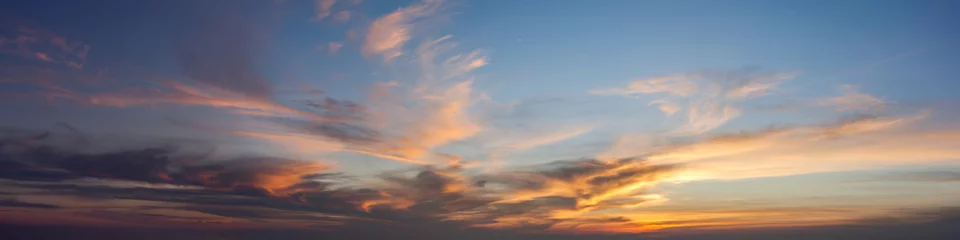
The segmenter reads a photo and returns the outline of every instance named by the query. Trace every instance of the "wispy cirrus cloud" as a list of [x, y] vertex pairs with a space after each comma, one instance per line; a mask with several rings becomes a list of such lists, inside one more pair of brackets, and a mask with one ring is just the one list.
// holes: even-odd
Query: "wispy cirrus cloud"
[[406, 7], [401, 8], [377, 19], [367, 28], [366, 32], [365, 41], [362, 48], [363, 53], [369, 55], [380, 55], [386, 63], [387, 62], [403, 54], [403, 48], [406, 43], [412, 39], [412, 31], [414, 31], [415, 23], [419, 19], [428, 17], [437, 12], [443, 3], [443, 0], [426, 0]]
[[312, 20], [317, 21], [317, 20], [321, 20], [331, 15], [332, 8], [336, 2], [336, 0], [316, 0], [316, 9], [315, 14]]
[[925, 118], [928, 113], [922, 112], [914, 115], [891, 117], [858, 117], [833, 124], [774, 128], [768, 130], [723, 136], [696, 143], [675, 145], [647, 152], [649, 160], [659, 163], [686, 163], [690, 165], [689, 172], [677, 175], [680, 180], [711, 179], [729, 179], [779, 176], [843, 170], [868, 170], [873, 167], [945, 162], [956, 158], [958, 152], [953, 150], [960, 141], [952, 131], [926, 130], [909, 130], [917, 127], [911, 125]]
[[328, 42], [328, 47], [330, 54], [337, 54], [337, 53], [342, 46], [343, 48], [343, 43], [337, 42], [330, 42], [329, 44]]
[[338, 11], [337, 13], [333, 15], [333, 19], [336, 21], [343, 23], [344, 23], [348, 22], [351, 18], [352, 14], [353, 15], [351, 11], [343, 10], [342, 11]]
[[[292, 123], [297, 128], [328, 129], [312, 133], [319, 136], [349, 141], [348, 151], [404, 162], [417, 163], [431, 162], [427, 158], [433, 158], [432, 149], [474, 136], [482, 130], [482, 125], [470, 110], [479, 97], [473, 89], [472, 71], [486, 64], [486, 56], [475, 53], [450, 55], [449, 51], [456, 45], [443, 42], [451, 38], [447, 36], [436, 40], [426, 41], [418, 48], [417, 74], [415, 78], [404, 81], [408, 86], [395, 81], [377, 84], [371, 87], [368, 99], [362, 104], [362, 111], [355, 112], [359, 117], [357, 121], [352, 121], [336, 126], [320, 122], [300, 122]], [[366, 139], [362, 141], [353, 140]]]
[[657, 105], [660, 110], [671, 116], [679, 112], [685, 120], [684, 124], [676, 128], [672, 133], [682, 135], [698, 135], [712, 130], [741, 115], [740, 102], [750, 99], [766, 95], [781, 82], [795, 78], [798, 74], [794, 73], [764, 72], [749, 70], [737, 71], [707, 71], [684, 74], [676, 74], [646, 79], [637, 80], [622, 88], [614, 88], [591, 90], [590, 94], [603, 95], [619, 95], [635, 97], [646, 95], [660, 94], [663, 98], [651, 101], [649, 105]]
[[90, 45], [74, 39], [68, 39], [54, 32], [31, 25], [21, 21], [13, 21], [5, 20], [4, 27], [0, 28], [0, 54], [8, 55], [45, 62], [59, 64], [59, 65], [77, 69], [82, 69], [87, 60], [87, 56], [91, 47]]
[[852, 85], [842, 85], [838, 88], [843, 92], [841, 96], [825, 98], [818, 100], [819, 104], [830, 107], [834, 107], [838, 111], [859, 111], [880, 110], [890, 103], [871, 95], [858, 91], [857, 87]]
[[487, 152], [489, 167], [494, 168], [502, 167], [504, 155], [528, 150], [568, 140], [590, 132], [594, 130], [595, 126], [591, 125], [578, 125], [556, 128], [549, 128], [549, 130], [531, 131], [526, 131], [519, 129], [508, 128], [500, 129], [493, 129], [487, 132], [485, 136], [478, 137], [478, 141], [484, 144]]

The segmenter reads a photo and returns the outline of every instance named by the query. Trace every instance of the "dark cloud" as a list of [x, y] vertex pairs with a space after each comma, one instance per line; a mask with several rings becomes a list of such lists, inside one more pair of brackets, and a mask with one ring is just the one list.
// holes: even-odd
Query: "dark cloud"
[[32, 203], [20, 201], [16, 199], [0, 199], [0, 207], [10, 207], [29, 208], [52, 209], [56, 209], [60, 208], [60, 206], [48, 204]]
[[198, 186], [216, 190], [240, 192], [263, 195], [284, 195], [291, 191], [295, 192], [300, 188], [321, 188], [325, 186], [303, 176], [311, 175], [315, 180], [316, 174], [328, 168], [321, 163], [264, 157], [254, 157], [218, 160], [212, 159], [198, 159], [177, 155], [178, 147], [149, 147], [141, 149], [99, 153], [85, 153], [60, 148], [36, 141], [47, 134], [39, 134], [38, 137], [2, 141], [4, 146], [0, 146], [4, 151], [0, 153], [0, 178], [41, 181], [58, 181], [86, 177], [134, 181], [149, 183], [163, 183], [179, 185]]
[[[309, 162], [264, 157], [216, 159], [183, 153], [188, 146], [166, 146], [102, 152], [79, 151], [55, 146], [50, 134], [18, 134], [17, 140], [10, 140], [0, 156], [4, 172], [0, 177], [19, 181], [5, 184], [19, 189], [31, 189], [31, 195], [74, 196], [89, 199], [131, 200], [180, 204], [176, 209], [260, 221], [314, 221], [323, 225], [367, 225], [369, 221], [382, 221], [401, 226], [447, 226], [453, 229], [484, 229], [504, 218], [534, 219], [489, 231], [523, 232], [547, 230], [557, 224], [626, 223], [625, 219], [590, 219], [554, 218], [551, 212], [559, 210], [582, 210], [620, 203], [619, 199], [595, 197], [623, 186], [640, 182], [655, 182], [661, 174], [671, 171], [675, 167], [649, 165], [641, 159], [624, 159], [609, 161], [590, 159], [558, 162], [534, 167], [532, 171], [507, 173], [500, 175], [474, 175], [467, 173], [459, 162], [421, 167], [415, 170], [383, 173], [376, 188], [343, 187], [357, 179], [337, 173], [324, 172], [328, 168]], [[558, 193], [539, 194], [529, 199], [506, 199], [516, 193], [545, 191], [549, 181], [567, 182], [572, 189]], [[166, 184], [153, 186], [120, 187], [111, 185], [73, 184], [73, 180], [94, 178], [131, 183]]]
[[459, 228], [455, 225], [441, 225], [411, 226], [381, 223], [371, 223], [364, 225], [350, 225], [333, 230], [285, 229], [216, 229], [124, 228], [64, 226], [50, 225], [0, 225], [0, 236], [4, 239], [91, 239], [106, 240], [135, 238], [140, 239], [313, 239], [356, 239], [360, 240], [373, 239], [425, 240], [434, 239], [486, 240], [491, 239], [520, 240], [619, 240], [651, 239], [682, 240], [707, 239], [728, 240], [750, 239], [757, 240], [846, 239], [855, 240], [897, 240], [901, 239], [940, 240], [957, 239], [960, 235], [960, 230], [955, 227], [958, 223], [957, 212], [946, 209], [934, 210], [942, 217], [928, 221], [909, 223], [886, 224], [873, 219], [865, 219], [859, 223], [830, 226], [808, 227], [777, 227], [753, 229], [707, 230], [677, 229], [654, 233], [632, 234], [526, 234], [511, 232]]
[[960, 211], [955, 207], [932, 209], [905, 213], [896, 217], [874, 217], [860, 219], [847, 224], [805, 227], [775, 227], [751, 229], [705, 230], [685, 229], [681, 228], [668, 230], [664, 233], [665, 239], [676, 239], [680, 240], [695, 239], [716, 239], [720, 240], [747, 239], [784, 239], [788, 240], [813, 239], [873, 239], [886, 240], [905, 239], [938, 240], [955, 239], [960, 237], [960, 229], [955, 228], [960, 222]]
[[348, 144], [359, 145], [361, 146], [375, 144], [382, 140], [382, 135], [379, 131], [355, 124], [345, 123], [322, 123], [298, 121], [285, 121], [291, 128], [320, 137]]
[[[85, 217], [133, 222], [158, 223], [165, 221], [190, 222], [206, 225], [222, 225], [237, 224], [209, 217], [213, 216], [267, 226], [279, 224], [303, 234], [297, 236], [330, 239], [594, 239], [633, 239], [644, 235], [551, 235], [544, 232], [578, 232], [582, 226], [606, 225], [621, 227], [642, 227], [632, 219], [621, 217], [557, 217], [556, 212], [596, 211], [647, 201], [611, 194], [631, 185], [654, 183], [681, 166], [651, 164], [639, 158], [609, 160], [587, 159], [555, 162], [501, 173], [472, 174], [458, 162], [381, 174], [376, 188], [363, 188], [352, 184], [358, 179], [338, 173], [325, 172], [325, 167], [298, 161], [265, 157], [253, 158], [213, 159], [182, 153], [190, 147], [149, 147], [130, 150], [99, 152], [72, 150], [56, 146], [57, 134], [18, 132], [9, 134], [0, 150], [0, 177], [11, 181], [0, 182], [1, 186], [34, 196], [69, 196], [86, 201], [112, 200], [151, 203], [121, 212], [98, 208], [70, 209]], [[59, 206], [4, 200], [1, 207], [10, 212], [20, 208], [55, 209]], [[928, 221], [948, 221], [951, 215], [946, 210], [917, 214]], [[203, 213], [205, 217], [171, 216], [153, 212], [167, 210]], [[269, 236], [232, 232], [226, 235], [258, 239]], [[728, 233], [703, 232], [704, 236], [723, 236]], [[76, 180], [91, 178], [107, 180], [102, 183]], [[630, 189], [632, 194], [642, 194], [646, 188]], [[879, 224], [865, 219], [860, 225], [871, 226]], [[79, 231], [97, 231], [86, 227]], [[678, 240], [688, 235], [676, 235]], [[503, 225], [506, 218], [511, 224]]]

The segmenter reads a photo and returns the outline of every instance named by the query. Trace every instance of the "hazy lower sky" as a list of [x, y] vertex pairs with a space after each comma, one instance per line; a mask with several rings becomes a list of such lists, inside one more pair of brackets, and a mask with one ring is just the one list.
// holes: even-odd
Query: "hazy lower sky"
[[[960, 216], [960, 67], [960, 1], [503, 1], [437, 0], [403, 1], [344, 0], [176, 1], [67, 1], [37, 0], [0, 2], [0, 182], [0, 233], [17, 238], [121, 238], [125, 236], [188, 238], [391, 239], [592, 239], [597, 237], [754, 239], [811, 238], [872, 239], [876, 236], [948, 239], [960, 233], [949, 228]], [[77, 234], [51, 235], [69, 229]]]

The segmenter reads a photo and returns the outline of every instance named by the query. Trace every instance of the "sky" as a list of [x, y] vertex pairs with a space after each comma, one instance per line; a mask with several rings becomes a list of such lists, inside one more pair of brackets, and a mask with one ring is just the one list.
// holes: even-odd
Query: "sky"
[[960, 1], [607, 1], [336, 0], [82, 1], [36, 0], [0, 2], [0, 199], [0, 237], [8, 239], [324, 239], [957, 239], [960, 203], [960, 70]]

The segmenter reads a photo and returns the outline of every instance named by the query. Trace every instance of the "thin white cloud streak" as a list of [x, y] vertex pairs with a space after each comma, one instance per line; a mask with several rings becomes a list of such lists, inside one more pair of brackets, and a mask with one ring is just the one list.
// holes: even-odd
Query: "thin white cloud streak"
[[626, 95], [647, 94], [666, 93], [680, 97], [687, 97], [701, 91], [699, 85], [694, 82], [694, 79], [701, 78], [701, 74], [677, 74], [633, 81], [624, 88], [615, 88], [592, 90], [589, 93], [600, 95]]
[[504, 150], [517, 151], [532, 149], [538, 147], [555, 143], [579, 136], [594, 130], [593, 126], [585, 125], [587, 126], [579, 126], [556, 130], [527, 137], [500, 147], [499, 148]]
[[594, 130], [595, 126], [591, 125], [576, 126], [557, 129], [545, 132], [530, 133], [526, 133], [522, 136], [512, 139], [502, 140], [508, 133], [497, 131], [489, 131], [496, 139], [487, 139], [485, 144], [493, 145], [492, 150], [488, 150], [489, 162], [490, 166], [487, 170], [498, 168], [503, 165], [503, 155], [514, 152], [519, 152], [536, 148], [556, 143], [580, 136]]

